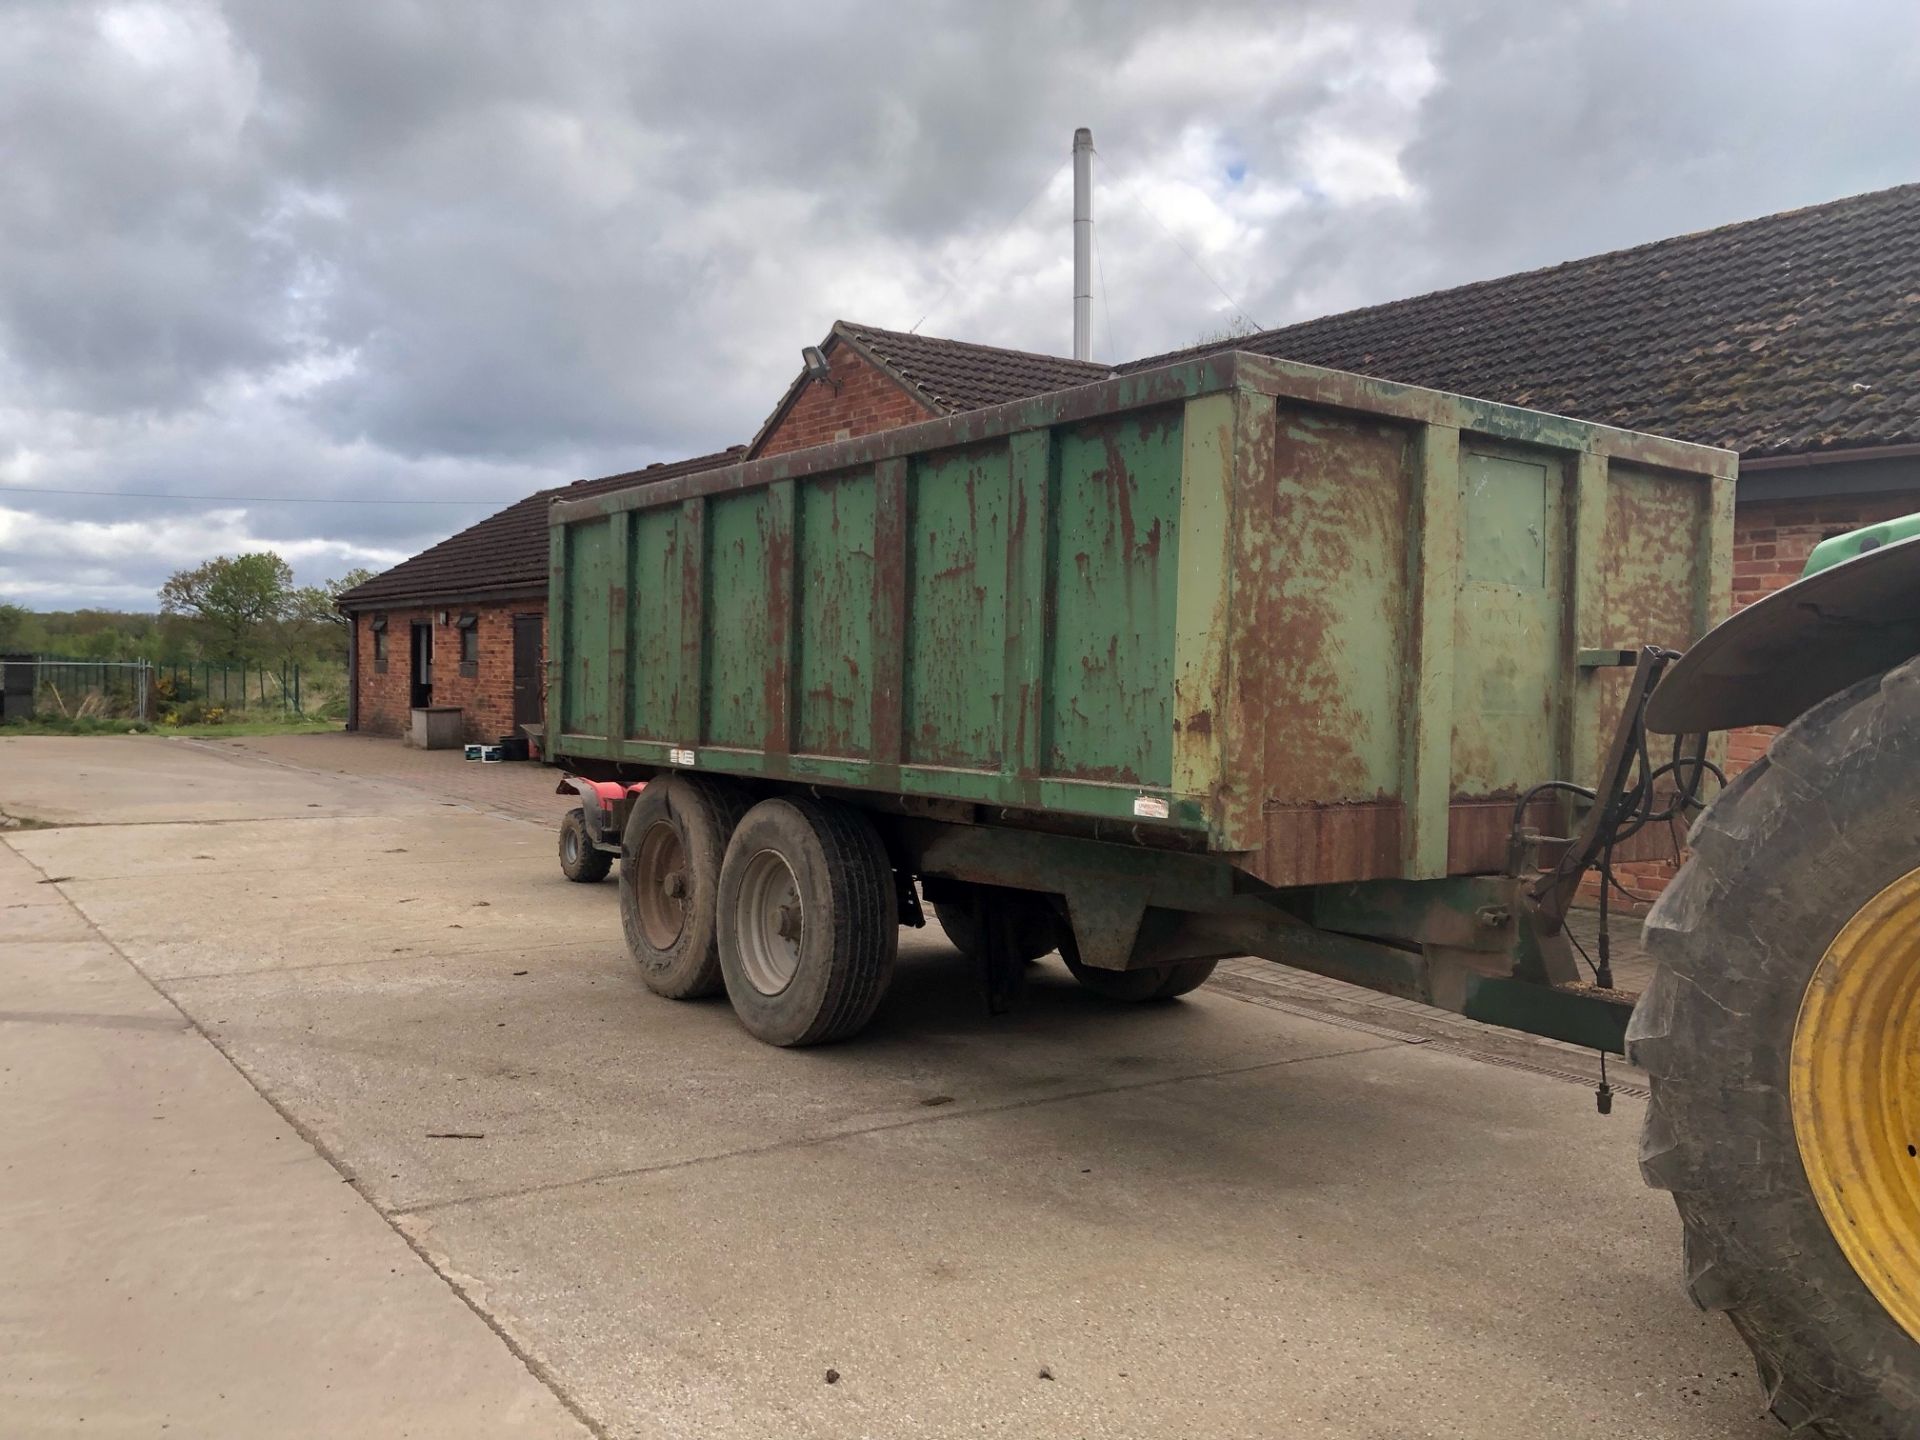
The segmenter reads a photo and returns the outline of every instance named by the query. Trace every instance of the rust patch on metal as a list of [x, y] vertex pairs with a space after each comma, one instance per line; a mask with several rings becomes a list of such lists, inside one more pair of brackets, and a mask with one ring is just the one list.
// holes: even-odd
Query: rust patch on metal
[[1388, 877], [1399, 874], [1405, 823], [1405, 806], [1397, 799], [1383, 798], [1371, 801], [1339, 804], [1291, 804], [1269, 801], [1263, 806], [1265, 845], [1248, 872], [1276, 887], [1339, 883]]
[[[1508, 866], [1515, 795], [1453, 799], [1448, 810], [1448, 872], [1452, 874], [1498, 874]], [[1527, 810], [1525, 823], [1543, 833], [1553, 833], [1560, 812], [1557, 802], [1545, 797], [1535, 800]]]
[[906, 461], [892, 460], [875, 466], [874, 550], [869, 750], [874, 763], [873, 782], [876, 788], [893, 788], [897, 783], [902, 746], [902, 690], [904, 663], [904, 615], [907, 581], [906, 502]]
[[686, 745], [704, 742], [702, 731], [704, 716], [703, 634], [705, 619], [706, 502], [702, 499], [692, 498], [683, 503], [678, 526], [681, 567], [680, 660], [675, 709], [670, 721], [676, 743]]
[[762, 669], [762, 705], [765, 722], [763, 746], [769, 754], [786, 755], [791, 750], [791, 672], [794, 647], [795, 601], [795, 498], [789, 487], [786, 493], [784, 518], [780, 513], [780, 490], [774, 487], [757, 517], [766, 557], [766, 617], [767, 651]]
[[1113, 765], [1089, 765], [1082, 764], [1074, 767], [1065, 777], [1076, 780], [1127, 785], [1137, 785], [1143, 783], [1138, 774], [1132, 767]]
[[1130, 573], [1124, 567], [1124, 561], [1131, 558], [1135, 550], [1135, 527], [1132, 509], [1132, 477], [1124, 454], [1120, 449], [1119, 438], [1112, 426], [1106, 426], [1102, 438], [1108, 463], [1095, 477], [1103, 480], [1113, 501], [1120, 532], [1120, 555], [1123, 562], [1123, 578]]
[[[1383, 653], [1354, 656], [1343, 653], [1339, 636], [1348, 577], [1379, 564], [1386, 553], [1399, 565], [1409, 496], [1409, 440], [1401, 433], [1284, 410], [1273, 427], [1272, 497], [1265, 516], [1245, 527], [1239, 563], [1263, 595], [1261, 620], [1243, 630], [1233, 664], [1237, 673], [1262, 672], [1269, 699], [1253, 733], [1264, 736], [1264, 793], [1289, 801], [1363, 799], [1383, 783], [1365, 759], [1366, 749], [1397, 753], [1406, 716], [1400, 706], [1385, 715], [1362, 708], [1350, 679], [1359, 665], [1391, 665], [1404, 644], [1382, 646]], [[1378, 617], [1383, 636], [1404, 641], [1405, 613]]]

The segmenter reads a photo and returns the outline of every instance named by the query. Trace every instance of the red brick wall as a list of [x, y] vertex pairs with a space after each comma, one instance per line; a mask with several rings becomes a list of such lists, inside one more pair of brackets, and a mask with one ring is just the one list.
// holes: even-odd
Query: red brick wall
[[806, 385], [774, 429], [763, 440], [755, 455], [768, 456], [885, 430], [933, 418], [932, 413], [847, 344], [834, 345], [828, 359], [834, 385], [818, 381]]
[[[505, 604], [454, 604], [432, 608], [361, 613], [356, 628], [359, 730], [372, 735], [405, 736], [410, 724], [411, 626], [417, 621], [434, 625], [433, 704], [461, 706], [465, 740], [492, 742], [512, 730], [513, 616], [545, 613], [543, 599], [527, 599]], [[459, 616], [476, 614], [479, 652], [473, 676], [461, 674]], [[384, 614], [388, 623], [389, 658], [384, 674], [376, 666], [374, 636], [369, 624], [374, 614]]]
[[[1920, 509], [1920, 500], [1910, 494], [1892, 497], [1750, 502], [1737, 505], [1734, 540], [1733, 608], [1738, 611], [1798, 579], [1813, 548], [1824, 539]], [[1778, 730], [1774, 727], [1756, 727], [1730, 732], [1726, 767], [1731, 778], [1763, 756]], [[1649, 899], [1657, 895], [1678, 871], [1678, 863], [1669, 860], [1629, 863], [1615, 868], [1628, 889]]]

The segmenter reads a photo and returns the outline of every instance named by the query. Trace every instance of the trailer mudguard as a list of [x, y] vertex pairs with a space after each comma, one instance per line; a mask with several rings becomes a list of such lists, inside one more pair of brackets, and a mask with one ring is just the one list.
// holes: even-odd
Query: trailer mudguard
[[1666, 734], [1691, 734], [1754, 725], [1786, 725], [1825, 698], [1920, 653], [1920, 535], [1865, 551], [1807, 576], [1744, 609], [1712, 629], [1671, 667], [1649, 700], [1645, 714], [1648, 728]]

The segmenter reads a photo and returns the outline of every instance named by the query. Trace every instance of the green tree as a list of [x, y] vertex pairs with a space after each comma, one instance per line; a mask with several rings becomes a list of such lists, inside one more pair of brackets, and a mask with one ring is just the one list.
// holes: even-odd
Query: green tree
[[344, 661], [349, 634], [347, 617], [337, 609], [339, 595], [371, 578], [375, 572], [362, 568], [355, 568], [336, 578], [328, 580], [319, 585], [302, 587], [293, 592], [289, 618], [283, 629], [286, 651], [290, 655], [298, 653], [321, 659]]
[[239, 661], [259, 659], [280, 640], [280, 628], [293, 616], [294, 596], [291, 567], [273, 552], [256, 552], [237, 556], [220, 556], [192, 569], [175, 572], [158, 591], [161, 613], [192, 618], [206, 653], [215, 659]]
[[375, 572], [365, 568], [355, 568], [337, 578], [326, 581], [320, 585], [302, 587], [294, 592], [292, 614], [301, 621], [345, 629], [348, 620], [336, 607], [340, 595], [372, 578]]
[[1215, 345], [1246, 338], [1261, 333], [1251, 320], [1242, 313], [1235, 312], [1223, 328], [1201, 333], [1192, 343], [1197, 346]]
[[128, 658], [133, 648], [128, 636], [111, 628], [101, 628], [78, 636], [68, 648], [75, 655], [104, 660], [114, 660]]
[[24, 607], [10, 602], [0, 601], [0, 653], [29, 653], [44, 649], [46, 638], [44, 629], [38, 617]]

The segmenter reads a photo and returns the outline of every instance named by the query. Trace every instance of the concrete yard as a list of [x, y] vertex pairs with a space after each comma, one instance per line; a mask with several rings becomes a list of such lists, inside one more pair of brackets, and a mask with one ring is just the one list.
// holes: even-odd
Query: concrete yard
[[991, 1019], [938, 932], [903, 932], [899, 981], [868, 1034], [832, 1050], [782, 1052], [752, 1042], [721, 1003], [673, 1004], [646, 993], [624, 957], [614, 885], [570, 886], [554, 863], [552, 771], [410, 755], [387, 741], [321, 736], [236, 746], [150, 738], [0, 740], [0, 850], [0, 1435], [827, 1437], [1612, 1437], [1749, 1440], [1771, 1437], [1745, 1351], [1684, 1297], [1671, 1203], [1639, 1185], [1634, 1077], [1609, 1119], [1595, 1114], [1590, 1058], [1239, 961], [1187, 1002], [1146, 1010], [1105, 1006], [1045, 962], [1019, 1014]]

